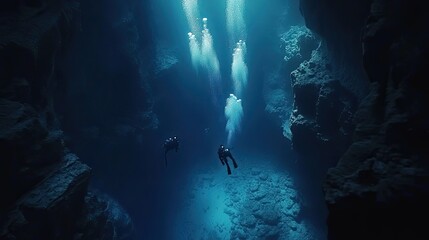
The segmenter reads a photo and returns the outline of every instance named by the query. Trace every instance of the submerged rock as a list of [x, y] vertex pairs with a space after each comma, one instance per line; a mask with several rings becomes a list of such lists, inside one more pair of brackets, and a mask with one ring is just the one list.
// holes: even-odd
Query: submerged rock
[[[306, 226], [308, 222], [302, 221], [306, 217], [299, 218], [301, 202], [297, 196], [294, 183], [289, 175], [263, 166], [256, 168], [241, 168], [242, 174], [235, 179], [229, 178], [224, 178], [224, 171], [220, 176], [215, 174], [201, 174], [195, 177], [194, 183], [198, 188], [189, 187], [195, 191], [196, 198], [189, 199], [189, 209], [185, 209], [186, 213], [181, 213], [176, 223], [181, 234], [185, 234], [191, 239], [207, 239], [208, 235], [217, 236], [221, 239], [278, 239], [301, 240], [314, 240], [319, 239], [319, 232]], [[201, 178], [214, 179], [219, 183], [214, 186], [199, 183]], [[213, 195], [225, 196], [214, 199]], [[210, 210], [204, 211], [206, 206], [210, 206]], [[261, 179], [262, 174], [266, 176], [266, 180]], [[253, 175], [256, 171], [261, 173]], [[189, 211], [192, 215], [186, 215]]]
[[289, 30], [281, 35], [281, 46], [284, 50], [284, 59], [286, 62], [293, 61], [297, 62], [298, 64], [303, 61], [309, 59], [313, 50], [316, 49], [319, 44], [318, 40], [308, 28], [304, 26], [291, 26]]
[[252, 168], [251, 170], [251, 174], [254, 176], [258, 176], [262, 171], [258, 168]]
[[260, 184], [256, 181], [252, 181], [249, 187], [249, 190], [252, 192], [257, 192], [259, 189]]
[[311, 57], [312, 51], [316, 49], [320, 42], [312, 32], [304, 26], [292, 26], [289, 30], [280, 36], [281, 47], [281, 52], [284, 57], [284, 62], [272, 73], [268, 75], [264, 85], [264, 97], [266, 104], [265, 110], [269, 113], [275, 115], [280, 120], [280, 124], [283, 130], [283, 135], [289, 139], [293, 136], [290, 129], [291, 125], [290, 117], [293, 109], [293, 92], [291, 88], [291, 82], [290, 73], [298, 67], [302, 62], [310, 59]]
[[312, 31], [323, 39], [327, 46], [330, 56], [332, 56], [332, 68], [335, 78], [341, 82], [341, 85], [361, 99], [368, 93], [368, 80], [363, 67], [362, 56], [362, 47], [361, 43], [362, 31], [365, 22], [368, 18], [369, 11], [372, 0], [362, 0], [358, 2], [351, 0], [338, 0], [334, 1], [328, 0], [300, 0], [300, 13], [304, 16], [306, 26]]
[[256, 218], [251, 214], [244, 214], [246, 215], [241, 214], [240, 217], [240, 224], [244, 227], [250, 228], [254, 228], [256, 224]]
[[280, 219], [279, 212], [275, 209], [270, 209], [266, 211], [265, 211], [263, 215], [262, 216], [262, 220], [265, 224], [269, 225], [274, 226], [278, 224], [279, 224]]
[[312, 154], [323, 155], [332, 161], [327, 165], [335, 163], [337, 157], [342, 154], [351, 142], [351, 134], [354, 128], [352, 120], [357, 104], [357, 99], [347, 90], [341, 85], [339, 80], [334, 78], [333, 74], [330, 68], [331, 64], [323, 48], [319, 48], [313, 55], [311, 59], [301, 64], [300, 67], [291, 73], [294, 96], [294, 109], [291, 118], [292, 143], [295, 150], [304, 156], [308, 156]]
[[262, 173], [259, 177], [260, 180], [264, 181], [268, 180], [269, 177], [268, 176], [266, 173]]
[[[429, 215], [427, 204], [429, 200], [429, 168], [427, 162], [429, 155], [428, 149], [429, 143], [429, 104], [427, 78], [427, 71], [429, 64], [427, 58], [429, 20], [424, 3], [420, 1], [398, 1], [377, 0], [368, 2], [372, 3], [369, 17], [362, 29], [363, 62], [371, 83], [370, 91], [357, 110], [355, 118], [357, 122], [353, 142], [335, 167], [329, 170], [324, 187], [325, 197], [329, 209], [328, 226], [328, 239], [425, 239], [429, 237], [426, 221], [421, 221]], [[358, 3], [359, 8], [369, 3]], [[354, 10], [345, 12], [351, 14]], [[416, 30], [416, 34], [409, 33]]]
[[85, 198], [85, 205], [82, 216], [78, 221], [77, 226], [77, 230], [74, 239], [84, 240], [101, 239], [124, 240], [130, 240], [134, 239], [134, 228], [132, 220], [126, 211], [113, 199], [105, 194], [94, 192], [89, 192]]
[[156, 47], [156, 49], [155, 70], [154, 70], [156, 74], [159, 74], [164, 71], [167, 71], [178, 63], [177, 53], [168, 46], [167, 43], [158, 43]]
[[0, 229], [0, 239], [32, 239], [36, 236], [41, 239], [71, 239], [75, 232], [76, 222], [82, 212], [84, 204], [84, 200], [90, 175], [90, 168], [78, 161], [74, 155], [68, 154], [64, 159], [60, 165], [44, 180], [36, 187], [19, 199], [11, 210], [7, 215], [7, 221], [3, 223]]

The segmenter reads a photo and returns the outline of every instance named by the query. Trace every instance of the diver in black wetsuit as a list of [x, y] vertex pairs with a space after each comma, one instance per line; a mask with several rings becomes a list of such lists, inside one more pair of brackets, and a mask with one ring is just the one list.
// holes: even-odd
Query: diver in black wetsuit
[[178, 151], [179, 143], [178, 139], [175, 135], [172, 139], [171, 137], [167, 139], [166, 139], [164, 143], [165, 159], [165, 164], [167, 168], [167, 154], [170, 150], [175, 149], [176, 153]]
[[236, 162], [229, 149], [224, 147], [224, 145], [220, 145], [219, 149], [218, 150], [218, 156], [223, 166], [226, 162], [228, 175], [232, 174], [231, 173], [231, 170], [227, 160], [228, 156], [232, 161], [235, 169], [236, 168], [238, 167], [238, 166]]

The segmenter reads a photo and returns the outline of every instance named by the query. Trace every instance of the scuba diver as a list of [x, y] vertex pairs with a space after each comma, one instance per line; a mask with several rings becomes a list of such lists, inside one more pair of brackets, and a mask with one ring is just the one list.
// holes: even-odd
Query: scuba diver
[[166, 139], [164, 143], [165, 159], [165, 164], [167, 168], [167, 154], [170, 150], [175, 149], [176, 153], [178, 151], [179, 143], [178, 139], [175, 135], [172, 139], [171, 137], [167, 139]]
[[224, 147], [224, 145], [220, 145], [219, 149], [218, 150], [218, 156], [223, 166], [226, 162], [228, 175], [232, 174], [231, 173], [231, 170], [227, 160], [227, 156], [228, 157], [232, 160], [234, 167], [235, 168], [239, 167], [238, 166], [234, 158], [231, 153], [230, 149]]

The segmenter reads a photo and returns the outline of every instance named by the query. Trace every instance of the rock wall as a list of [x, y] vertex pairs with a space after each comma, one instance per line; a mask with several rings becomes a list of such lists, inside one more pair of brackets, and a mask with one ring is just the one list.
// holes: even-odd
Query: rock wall
[[[122, 224], [106, 210], [96, 218], [92, 218], [98, 206], [102, 207], [105, 200], [93, 201], [85, 201], [93, 195], [86, 194], [92, 169], [79, 161], [66, 146], [59, 118], [55, 110], [61, 106], [54, 96], [62, 83], [59, 68], [78, 28], [80, 7], [77, 1], [62, 0], [14, 1], [7, 0], [0, 3], [0, 179], [2, 194], [0, 201], [0, 239], [97, 239], [101, 236], [105, 239], [130, 239], [132, 228], [122, 231], [106, 231], [110, 228], [114, 230]], [[89, 225], [98, 227], [89, 232], [77, 224], [83, 220]], [[120, 209], [115, 212], [124, 214], [127, 214]]]
[[[351, 144], [355, 125], [353, 118], [358, 105], [367, 92], [368, 81], [363, 68], [360, 38], [360, 30], [364, 25], [369, 6], [364, 0], [357, 8], [352, 1], [320, 1], [302, 0], [300, 4], [300, 10], [305, 19], [306, 27], [296, 28], [283, 35], [285, 50], [285, 66], [294, 66], [293, 69], [285, 68], [283, 80], [289, 91], [272, 91], [270, 98], [272, 108], [267, 108], [272, 112], [278, 112], [285, 117], [281, 118], [283, 125], [288, 131], [284, 131], [284, 135], [291, 140], [293, 150], [297, 153], [297, 161], [295, 165], [297, 185], [313, 210], [319, 214], [314, 214], [314, 220], [320, 224], [324, 223], [327, 213], [322, 188], [326, 173], [329, 168], [335, 166], [339, 159]], [[344, 15], [345, 9], [354, 9], [353, 14]]]
[[317, 224], [324, 224], [327, 214], [322, 188], [327, 170], [335, 165], [351, 143], [354, 126], [353, 116], [358, 104], [358, 98], [341, 84], [341, 81], [335, 73], [334, 65], [323, 42], [317, 50], [313, 51], [310, 59], [305, 61], [295, 70], [291, 74], [291, 82], [294, 99], [292, 112], [290, 118], [290, 125], [292, 148], [298, 155], [298, 160], [296, 166], [296, 178], [297, 184], [312, 211], [318, 213], [312, 215]]
[[354, 94], [360, 99], [366, 96], [368, 89], [367, 77], [363, 68], [362, 59], [361, 43], [360, 42], [362, 29], [366, 20], [372, 0], [363, 0], [359, 1], [349, 0], [300, 0], [300, 10], [305, 19], [306, 26], [325, 40], [328, 49], [328, 53], [331, 58], [335, 77], [340, 81], [343, 86]]
[[0, 170], [0, 186], [7, 193], [0, 201], [3, 210], [35, 185], [45, 178], [62, 160], [65, 150], [62, 133], [53, 108], [53, 97], [56, 84], [56, 61], [69, 39], [68, 34], [72, 31], [73, 17], [78, 4], [73, 1], [60, 1], [54, 3], [50, 1], [36, 1], [30, 4], [25, 1], [7, 1], [1, 5], [0, 32], [0, 141], [1, 163]]
[[[151, 112], [153, 104], [149, 80], [154, 75], [156, 49], [152, 46], [151, 29], [148, 15], [150, 14], [149, 3], [134, 0], [120, 1], [105, 1], [99, 0], [89, 2], [83, 1], [80, 7], [82, 12], [81, 29], [75, 36], [65, 59], [61, 64], [61, 70], [62, 84], [57, 99], [67, 108], [57, 108], [58, 112], [64, 119], [64, 129], [69, 130], [70, 138], [92, 138], [94, 131], [103, 136], [117, 137], [130, 131], [136, 132], [149, 128], [156, 128], [156, 116]], [[71, 145], [77, 143], [71, 141]]]
[[[306, 25], [326, 41], [329, 57], [333, 60], [332, 69], [340, 72], [344, 69], [351, 69], [350, 73], [354, 73], [362, 67], [367, 78], [361, 78], [362, 74], [356, 74], [357, 78], [342, 78], [341, 85], [350, 90], [359, 98], [361, 103], [354, 117], [356, 125], [350, 147], [341, 158], [336, 167], [329, 169], [324, 187], [325, 197], [329, 211], [328, 224], [328, 239], [426, 239], [428, 235], [423, 222], [418, 221], [429, 213], [425, 204], [428, 200], [428, 165], [425, 161], [428, 157], [428, 98], [425, 93], [429, 90], [425, 84], [425, 70], [428, 66], [428, 18], [422, 1], [391, 1], [387, 0], [359, 1], [323, 1], [301, 0], [301, 10], [306, 20]], [[355, 80], [363, 81], [368, 80], [370, 93], [361, 95], [359, 89], [361, 84]], [[314, 93], [317, 89], [305, 94], [317, 97], [321, 96]], [[313, 139], [308, 136], [302, 139], [306, 141]], [[310, 133], [310, 126], [303, 129]], [[309, 110], [315, 109], [311, 103]], [[336, 144], [343, 143], [337, 139]]]
[[55, 170], [50, 172], [49, 176], [14, 203], [13, 207], [9, 210], [0, 226], [0, 238], [5, 240], [20, 239], [73, 239], [76, 229], [76, 221], [78, 220], [84, 205], [84, 197], [86, 193], [90, 175], [90, 168], [78, 161], [74, 155], [68, 153]]
[[429, 66], [427, 58], [429, 46], [428, 31], [429, 18], [425, 12], [422, 1], [398, 1], [376, 0], [372, 2], [371, 11], [363, 36], [363, 57], [365, 68], [371, 82], [371, 91], [362, 103], [356, 115], [357, 125], [352, 145], [341, 159], [337, 166], [329, 171], [324, 189], [329, 211], [328, 225], [329, 229], [329, 239], [428, 239], [427, 227], [422, 219], [428, 215], [427, 203], [429, 199], [428, 148], [429, 121], [427, 91], [429, 90], [424, 83], [426, 79], [426, 70]]
[[[351, 142], [354, 125], [353, 116], [358, 104], [367, 93], [368, 81], [363, 66], [360, 38], [360, 34], [369, 11], [369, 0], [359, 2], [351, 1], [323, 1], [301, 0], [300, 5], [300, 10], [305, 19], [305, 24], [312, 32], [319, 37], [322, 43], [318, 49], [312, 53], [310, 58], [304, 60], [291, 74], [291, 79], [293, 103], [292, 113], [290, 119], [290, 132], [293, 148], [301, 157], [307, 170], [310, 165], [318, 176], [324, 175], [327, 168], [335, 165], [339, 158], [346, 150]], [[345, 14], [349, 10], [354, 14]], [[289, 58], [287, 53], [285, 58]]]
[[85, 240], [102, 239], [125, 240], [132, 240], [136, 239], [133, 221], [120, 204], [105, 194], [96, 191], [94, 192], [90, 192], [85, 196], [84, 203], [83, 213], [76, 221], [77, 225], [76, 230], [74, 233], [74, 239]]
[[312, 53], [318, 46], [320, 42], [310, 30], [304, 26], [291, 26], [288, 31], [281, 34], [281, 54], [284, 60], [278, 69], [269, 75], [269, 76], [264, 83], [264, 99], [266, 103], [265, 110], [280, 120], [280, 124], [283, 130], [283, 135], [287, 138], [291, 140], [292, 136], [291, 129], [291, 117], [293, 106], [293, 91], [291, 81], [291, 72], [298, 68], [301, 63], [311, 58]]
[[157, 116], [152, 112], [153, 100], [149, 79], [153, 78], [155, 49], [152, 44], [149, 20], [149, 1], [138, 1], [134, 0], [120, 1], [98, 1], [82, 1], [80, 8], [82, 12], [81, 29], [75, 36], [66, 57], [60, 64], [60, 76], [62, 80], [55, 99], [58, 103], [57, 113], [61, 117], [64, 131], [67, 135], [66, 142], [75, 152], [91, 166], [97, 166], [94, 170], [94, 180], [101, 181], [110, 186], [118, 186], [116, 190], [121, 191], [121, 176], [129, 175], [130, 169], [136, 169], [141, 159], [136, 159], [141, 149], [143, 131], [157, 127]]
[[317, 165], [321, 172], [325, 170], [330, 166], [333, 166], [341, 155], [347, 148], [351, 142], [351, 137], [354, 126], [352, 118], [357, 106], [357, 100], [355, 96], [341, 85], [340, 80], [334, 77], [331, 60], [326, 56], [326, 50], [321, 46], [318, 50], [314, 51], [311, 59], [302, 63], [296, 70], [291, 73], [292, 85], [294, 96], [294, 102], [293, 111], [291, 117], [291, 128], [293, 149], [301, 155], [304, 162], [309, 165]]

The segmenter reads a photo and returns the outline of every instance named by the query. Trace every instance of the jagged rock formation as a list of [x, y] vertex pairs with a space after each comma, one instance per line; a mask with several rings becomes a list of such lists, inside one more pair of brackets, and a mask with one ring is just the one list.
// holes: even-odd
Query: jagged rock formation
[[429, 99], [427, 95], [426, 72], [429, 66], [427, 58], [429, 46], [428, 29], [429, 20], [422, 1], [397, 1], [375, 0], [372, 5], [370, 15], [363, 35], [364, 64], [371, 83], [371, 92], [364, 100], [356, 114], [357, 126], [353, 143], [335, 168], [329, 171], [325, 187], [326, 199], [329, 209], [329, 239], [428, 239], [427, 227], [422, 219], [426, 218], [429, 212], [427, 206], [429, 198], [429, 176], [427, 160], [429, 156], [429, 138], [428, 113]]
[[[293, 147], [300, 155], [302, 162], [316, 170], [316, 175], [323, 176], [327, 168], [334, 165], [345, 151], [351, 142], [353, 127], [352, 119], [358, 103], [367, 93], [367, 84], [362, 62], [362, 54], [360, 48], [360, 30], [363, 26], [369, 7], [369, 1], [362, 1], [358, 4], [352, 1], [324, 1], [300, 0], [300, 11], [305, 19], [306, 26], [323, 41], [316, 51], [311, 55], [311, 59], [305, 59], [291, 75], [291, 80], [293, 100], [293, 112], [290, 119], [291, 138]], [[349, 17], [343, 14], [350, 9], [354, 14]], [[290, 59], [287, 51], [285, 59]]]
[[[305, 167], [314, 166], [316, 175], [323, 176], [327, 168], [335, 165], [339, 158], [351, 143], [353, 127], [353, 115], [360, 100], [365, 96], [367, 87], [366, 77], [363, 70], [362, 55], [360, 48], [360, 30], [363, 26], [369, 6], [367, 1], [361, 1], [359, 5], [351, 1], [336, 1], [332, 2], [322, 1], [300, 0], [300, 9], [305, 19], [306, 26], [321, 38], [322, 43], [309, 59], [303, 62], [291, 75], [291, 82], [293, 94], [293, 111], [290, 122], [293, 149], [298, 152]], [[349, 18], [344, 15], [346, 11], [351, 9], [355, 12]]]
[[317, 235], [303, 216], [302, 203], [291, 179], [287, 176], [282, 176], [263, 168], [253, 168], [244, 176], [252, 176], [245, 178], [250, 180], [247, 185], [245, 191], [238, 189], [234, 185], [237, 179], [232, 182], [226, 182], [226, 193], [231, 196], [226, 203], [227, 208], [223, 211], [231, 217], [233, 225], [231, 228], [231, 239], [302, 239], [304, 240], [317, 239]]
[[[361, 1], [325, 1], [301, 0], [301, 10], [306, 20], [306, 25], [321, 36], [327, 42], [329, 58], [334, 61], [330, 68], [341, 76], [348, 76], [341, 73], [343, 69], [352, 74], [358, 72], [355, 77], [339, 78], [341, 85], [348, 89], [360, 99], [361, 103], [355, 116], [356, 127], [351, 145], [342, 157], [337, 166], [329, 170], [324, 188], [326, 201], [329, 209], [328, 227], [329, 231], [328, 239], [424, 239], [428, 237], [424, 224], [419, 219], [428, 215], [427, 207], [429, 179], [427, 160], [428, 156], [428, 99], [425, 94], [429, 89], [423, 84], [425, 71], [428, 66], [428, 18], [421, 1], [391, 1], [387, 0]], [[370, 94], [361, 91], [365, 79], [359, 71], [360, 66], [364, 66], [365, 74], [370, 79]]]
[[324, 224], [327, 213], [323, 195], [321, 190], [327, 169], [335, 165], [340, 157], [351, 143], [354, 126], [353, 116], [357, 106], [357, 97], [345, 88], [334, 72], [334, 67], [323, 43], [318, 49], [314, 51], [310, 59], [302, 63], [291, 75], [292, 88], [294, 96], [293, 108], [290, 120], [292, 148], [300, 155], [296, 166], [298, 171], [297, 180], [304, 196], [308, 201], [313, 211], [319, 213], [314, 215], [318, 220], [320, 224]]
[[336, 78], [340, 81], [343, 86], [354, 94], [360, 99], [366, 96], [368, 85], [362, 63], [362, 52], [360, 47], [361, 31], [365, 23], [372, 0], [363, 0], [359, 1], [349, 0], [300, 0], [300, 10], [305, 19], [306, 26], [321, 37], [326, 43], [328, 50], [328, 54], [331, 58], [332, 68]]
[[[120, 208], [116, 208], [116, 215], [111, 214], [106, 210], [96, 218], [91, 218], [108, 200], [85, 201], [90, 174], [90, 168], [81, 162], [65, 147], [64, 138], [54, 107], [59, 107], [54, 96], [61, 79], [58, 68], [73, 34], [77, 29], [79, 5], [77, 1], [42, 1], [12, 1], [8, 0], [0, 2], [0, 159], [0, 187], [2, 191], [0, 202], [0, 239], [98, 239], [102, 236], [106, 239], [129, 239], [132, 229], [108, 232], [105, 228], [121, 229], [121, 223], [116, 216], [128, 216]], [[89, 233], [76, 224], [82, 219], [86, 219], [87, 225], [98, 226]], [[83, 233], [76, 236], [78, 230]]]
[[26, 4], [26, 1], [7, 1], [1, 4], [2, 13], [0, 19], [0, 151], [2, 155], [0, 164], [0, 186], [7, 193], [0, 201], [1, 210], [3, 210], [48, 175], [60, 163], [64, 153], [63, 137], [53, 107], [53, 96], [56, 83], [55, 72], [55, 62], [68, 40], [68, 35], [72, 29], [72, 18], [77, 5], [75, 1], [61, 1], [54, 3], [42, 1], [37, 1], [38, 4]]
[[291, 122], [292, 142], [294, 150], [298, 152], [307, 159], [314, 161], [314, 159], [322, 160], [317, 166], [333, 166], [342, 153], [344, 152], [351, 142], [351, 134], [354, 127], [352, 121], [353, 115], [356, 109], [357, 101], [353, 94], [346, 90], [332, 72], [332, 64], [326, 55], [325, 51], [322, 47], [313, 52], [311, 59], [302, 63], [296, 70], [291, 73], [292, 85], [294, 96], [294, 103], [293, 112], [291, 116]]
[[323, 174], [327, 167], [333, 166], [351, 143], [351, 134], [353, 130], [352, 118], [358, 101], [357, 95], [346, 88], [342, 83], [348, 80], [344, 74], [340, 74], [333, 58], [326, 46], [326, 40], [322, 42], [305, 27], [293, 26], [289, 31], [282, 35], [282, 48], [284, 48], [284, 64], [282, 68], [282, 75], [291, 76], [285, 80], [276, 75], [266, 85], [266, 91], [267, 111], [278, 115], [282, 122], [284, 135], [292, 141], [293, 149], [298, 152], [304, 161], [311, 161], [310, 165], [314, 165], [314, 161], [316, 157], [319, 170], [318, 174]]
[[[326, 206], [322, 203], [324, 199], [321, 189], [328, 168], [334, 166], [352, 142], [352, 135], [354, 128], [353, 117], [360, 99], [365, 95], [367, 84], [361, 61], [362, 55], [359, 49], [359, 34], [350, 34], [350, 29], [359, 29], [359, 21], [364, 22], [365, 17], [361, 12], [365, 9], [358, 9], [356, 18], [350, 21], [344, 21], [342, 14], [336, 15], [320, 11], [322, 9], [331, 10], [326, 6], [322, 6], [324, 1], [309, 1], [303, 0], [299, 4], [309, 30], [304, 27], [295, 27], [282, 36], [285, 52], [283, 77], [284, 87], [270, 92], [269, 105], [268, 111], [280, 114], [284, 130], [284, 135], [290, 139], [294, 151], [298, 153], [298, 161], [295, 166], [298, 173], [296, 179], [304, 196], [313, 210], [319, 213], [314, 215], [316, 221], [323, 223], [327, 214]], [[338, 34], [338, 31], [344, 31], [345, 35]], [[337, 33], [333, 38], [329, 33]], [[340, 7], [343, 3], [338, 2]], [[289, 91], [280, 91], [284, 89]]]
[[0, 228], [0, 238], [5, 240], [20, 239], [71, 239], [76, 230], [76, 222], [81, 214], [84, 203], [84, 197], [86, 193], [90, 175], [90, 171], [89, 167], [79, 162], [74, 155], [68, 154], [43, 181], [20, 198], [13, 206], [6, 215], [5, 221]]
[[288, 68], [295, 68], [299, 66], [299, 64], [306, 60], [308, 60], [311, 56], [312, 51], [318, 47], [319, 43], [317, 38], [307, 27], [303, 26], [292, 26], [289, 30], [281, 35], [281, 48], [284, 49], [284, 60], [286, 65], [293, 65]]
[[291, 118], [293, 103], [293, 91], [291, 85], [290, 73], [298, 67], [303, 62], [311, 58], [312, 51], [316, 49], [320, 43], [316, 37], [311, 31], [304, 26], [291, 26], [289, 30], [281, 35], [281, 54], [284, 58], [280, 67], [265, 80], [264, 89], [264, 97], [266, 104], [265, 110], [269, 113], [275, 115], [280, 121], [283, 131], [283, 135], [289, 139], [293, 137], [290, 129], [291, 125], [290, 117]]
[[130, 217], [122, 207], [117, 202], [106, 195], [98, 192], [89, 192], [85, 197], [85, 204], [83, 209], [83, 213], [77, 221], [76, 231], [74, 235], [74, 239], [84, 240], [103, 239], [126, 240], [131, 240], [136, 239], [134, 235], [134, 228], [133, 223]]

